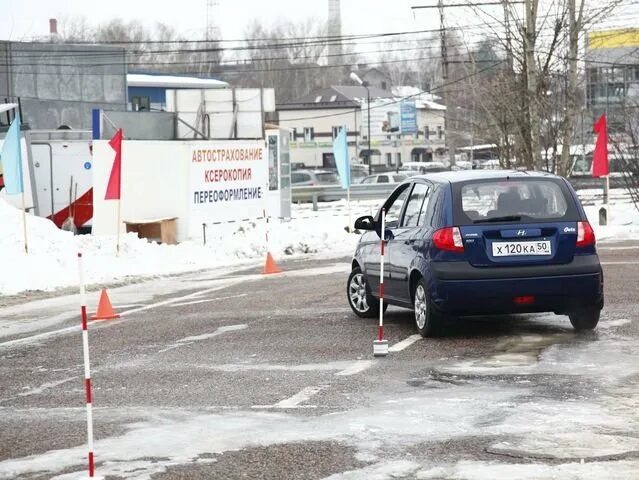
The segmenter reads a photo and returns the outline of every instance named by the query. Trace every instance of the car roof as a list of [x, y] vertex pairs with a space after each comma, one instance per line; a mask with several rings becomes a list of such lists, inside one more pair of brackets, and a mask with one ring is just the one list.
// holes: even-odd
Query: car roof
[[546, 172], [536, 171], [502, 170], [460, 170], [458, 171], [451, 171], [434, 173], [415, 176], [410, 178], [410, 180], [423, 179], [440, 183], [451, 183], [451, 184], [484, 179], [488, 180], [505, 179], [550, 178], [561, 178], [557, 176]]
[[336, 173], [335, 171], [324, 169], [299, 169], [294, 171], [294, 173], [300, 173], [319, 174], [332, 173]]

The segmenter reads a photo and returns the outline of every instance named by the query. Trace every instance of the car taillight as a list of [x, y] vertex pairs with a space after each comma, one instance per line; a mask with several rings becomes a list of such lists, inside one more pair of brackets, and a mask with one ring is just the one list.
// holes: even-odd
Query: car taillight
[[514, 303], [518, 305], [530, 305], [534, 303], [535, 301], [535, 297], [533, 296], [516, 296], [518, 297], [514, 297]]
[[583, 247], [587, 246], [594, 245], [596, 241], [594, 232], [589, 222], [586, 221], [582, 222], [578, 222], [577, 227], [577, 238], [576, 247]]
[[435, 247], [441, 250], [456, 252], [463, 252], [464, 248], [461, 233], [458, 227], [446, 227], [436, 231], [433, 236], [433, 242]]

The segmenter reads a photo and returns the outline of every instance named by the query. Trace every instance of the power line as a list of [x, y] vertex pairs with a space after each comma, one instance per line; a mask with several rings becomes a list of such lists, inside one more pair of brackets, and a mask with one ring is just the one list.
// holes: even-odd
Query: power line
[[[306, 65], [296, 66], [296, 64], [291, 64], [286, 66], [270, 68], [237, 69], [236, 72], [244, 74], [249, 73], [282, 71], [294, 71], [317, 70], [332, 68], [352, 67], [353, 63], [342, 63], [344, 64], [326, 65]], [[368, 66], [380, 65], [427, 60], [438, 60], [438, 56], [425, 57], [405, 58], [394, 60], [387, 60], [376, 62], [367, 62]], [[0, 68], [0, 73], [4, 73], [30, 75], [59, 75], [60, 72], [54, 71], [49, 72], [41, 71], [26, 71], [19, 69], [8, 68], [4, 69]], [[207, 65], [205, 64], [217, 65], [216, 61], [200, 62], [154, 62], [154, 65], [160, 67], [186, 64], [191, 65]], [[103, 72], [77, 72], [83, 76], [105, 76], [110, 74]], [[185, 71], [181, 72], [167, 71], [166, 74], [183, 75], [197, 75], [201, 72]], [[229, 69], [216, 70], [218, 69], [205, 72], [209, 74], [233, 73], [234, 71]], [[112, 66], [127, 67], [123, 62], [116, 64], [111, 64], [93, 65], [94, 68], [99, 67], [108, 67]], [[68, 67], [79, 69], [88, 67], [85, 65], [73, 65]], [[56, 68], [67, 65], [48, 65], [47, 68]], [[469, 60], [463, 63], [483, 63]], [[463, 61], [457, 61], [459, 64]]]

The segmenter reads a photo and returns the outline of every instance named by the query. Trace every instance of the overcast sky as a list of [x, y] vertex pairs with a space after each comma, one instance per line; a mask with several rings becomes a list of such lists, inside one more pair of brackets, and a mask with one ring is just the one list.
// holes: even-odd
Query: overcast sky
[[[110, 0], [106, 2], [93, 0], [0, 0], [2, 7], [0, 18], [0, 39], [27, 40], [48, 34], [48, 18], [63, 19], [70, 16], [85, 16], [93, 25], [118, 17], [128, 20], [137, 19], [148, 25], [160, 22], [170, 24], [188, 38], [201, 38], [205, 27], [207, 0]], [[415, 17], [410, 7], [414, 5], [426, 4], [435, 5], [437, 0], [342, 0], [342, 14], [343, 34], [357, 34], [429, 29], [437, 28], [439, 20], [436, 10], [420, 10]], [[224, 39], [243, 38], [245, 26], [253, 19], [261, 20], [265, 23], [271, 23], [280, 18], [296, 20], [314, 17], [326, 20], [328, 0], [219, 0], [219, 25]], [[468, 9], [447, 9], [447, 24], [451, 26], [468, 25], [472, 26], [481, 23], [473, 12]], [[633, 18], [626, 15], [607, 25], [630, 26], [638, 25], [636, 13]], [[502, 18], [501, 7], [487, 7], [485, 20]], [[588, 6], [602, 5], [601, 0], [588, 0]], [[632, 9], [635, 13], [638, 8], [634, 0], [624, 0], [629, 4], [635, 4]], [[544, 11], [543, 4], [547, 1], [556, 4], [553, 0], [542, 0], [540, 14]]]
[[[206, 19], [206, 0], [183, 0], [175, 1], [153, 0], [110, 0], [106, 2], [90, 0], [2, 0], [2, 13], [0, 17], [0, 39], [26, 40], [48, 34], [48, 18], [62, 19], [69, 16], [84, 16], [92, 23], [99, 23], [118, 16], [126, 20], [136, 19], [150, 25], [156, 22], [167, 23], [180, 30], [187, 37], [194, 38], [202, 35]], [[410, 6], [422, 4], [435, 4], [434, 0], [342, 0], [342, 21], [344, 34], [376, 33], [437, 28], [439, 19], [435, 10], [422, 10], [414, 17]], [[295, 20], [316, 17], [325, 20], [327, 16], [327, 0], [219, 0], [219, 26], [225, 39], [243, 38], [246, 24], [255, 18], [269, 24], [280, 18]], [[471, 16], [471, 12], [449, 10], [450, 24], [454, 25]]]

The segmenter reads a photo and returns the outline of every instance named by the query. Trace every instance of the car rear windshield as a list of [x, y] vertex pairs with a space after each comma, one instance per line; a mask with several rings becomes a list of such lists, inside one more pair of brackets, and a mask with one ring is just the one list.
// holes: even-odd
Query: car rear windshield
[[334, 173], [317, 173], [316, 175], [318, 182], [322, 183], [323, 184], [328, 184], [339, 183], [339, 179], [337, 175]]
[[478, 181], [462, 184], [456, 194], [458, 223], [465, 224], [535, 222], [558, 221], [578, 221], [578, 212], [573, 197], [561, 180], [547, 179], [527, 179], [519, 180], [498, 179]]

